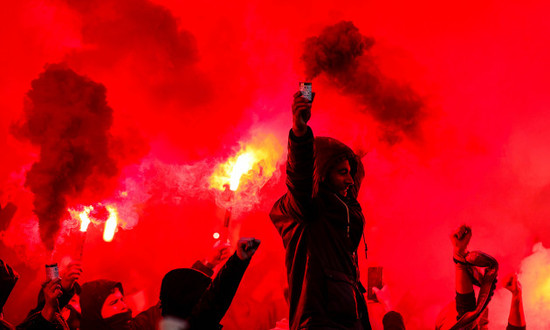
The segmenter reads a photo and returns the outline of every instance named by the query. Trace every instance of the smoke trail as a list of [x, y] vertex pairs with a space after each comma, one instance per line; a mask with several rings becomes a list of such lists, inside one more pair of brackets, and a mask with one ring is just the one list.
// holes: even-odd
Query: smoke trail
[[394, 144], [401, 140], [403, 134], [410, 138], [418, 138], [418, 126], [420, 121], [424, 116], [422, 99], [407, 85], [392, 80], [381, 73], [372, 54], [371, 49], [375, 43], [374, 39], [363, 36], [351, 21], [343, 21], [331, 26], [326, 27], [319, 36], [311, 37], [304, 42], [304, 52], [301, 58], [305, 65], [305, 72], [307, 79], [311, 80], [324, 73], [332, 85], [340, 90], [345, 94], [353, 97], [366, 108], [360, 110], [367, 112], [379, 122], [383, 131], [383, 139], [390, 144]]
[[46, 69], [37, 79], [32, 81], [32, 87], [27, 95], [29, 101], [24, 110], [24, 117], [20, 123], [12, 126], [12, 131], [20, 140], [27, 140], [40, 149], [39, 161], [35, 162], [27, 173], [25, 185], [34, 193], [34, 212], [38, 216], [41, 239], [48, 249], [52, 250], [69, 202], [89, 202], [103, 196], [111, 190], [114, 183], [107, 180], [117, 176], [119, 172], [116, 157], [112, 157], [112, 150], [121, 150], [120, 141], [113, 139], [109, 132], [112, 122], [113, 111], [106, 102], [106, 90], [104, 86], [78, 74], [63, 65], [48, 65]]

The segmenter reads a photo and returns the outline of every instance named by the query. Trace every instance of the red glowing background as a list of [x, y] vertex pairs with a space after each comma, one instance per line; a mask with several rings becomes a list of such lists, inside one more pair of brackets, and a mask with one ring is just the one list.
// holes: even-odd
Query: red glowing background
[[[8, 226], [0, 226], [0, 257], [22, 275], [4, 309], [5, 319], [18, 324], [35, 303], [45, 263], [50, 261], [52, 247], [60, 263], [75, 253], [65, 215], [66, 208], [101, 203], [117, 205], [120, 225], [112, 242], [104, 242], [100, 225], [90, 225], [84, 249], [82, 282], [103, 277], [121, 281], [135, 312], [157, 302], [161, 277], [172, 268], [190, 266], [195, 260], [206, 258], [214, 242], [213, 234], [222, 230], [226, 207], [220, 194], [209, 182], [214, 169], [250, 144], [269, 150], [276, 170], [257, 185], [244, 185], [239, 207], [233, 208], [232, 229], [241, 236], [255, 236], [263, 241], [222, 324], [228, 329], [268, 329], [288, 313], [283, 294], [285, 279], [283, 244], [267, 216], [272, 204], [284, 191], [284, 148], [291, 123], [290, 104], [299, 82], [312, 77], [316, 95], [310, 124], [316, 134], [336, 137], [362, 154], [366, 172], [359, 198], [367, 220], [365, 235], [370, 248], [367, 261], [360, 247], [362, 278], [366, 283], [367, 266], [382, 266], [395, 305], [411, 329], [432, 328], [438, 313], [454, 296], [453, 269], [448, 234], [462, 222], [473, 226], [472, 249], [483, 250], [499, 259], [502, 274], [519, 271], [524, 287], [527, 324], [533, 328], [547, 329], [550, 298], [550, 100], [547, 81], [550, 74], [550, 22], [546, 17], [550, 6], [544, 1], [459, 2], [410, 1], [380, 2], [351, 1], [343, 5], [328, 1], [229, 2], [215, 1], [203, 4], [168, 0], [22, 0], [5, 5], [0, 15], [3, 50], [0, 54], [0, 151], [0, 206], [13, 203], [18, 209]], [[497, 290], [490, 315], [492, 326], [501, 329], [507, 320], [509, 297]], [[39, 224], [36, 199], [46, 206]], [[376, 326], [382, 320], [373, 305], [371, 318]], [[63, 198], [50, 201], [52, 185]], [[71, 169], [80, 160], [82, 171]]]

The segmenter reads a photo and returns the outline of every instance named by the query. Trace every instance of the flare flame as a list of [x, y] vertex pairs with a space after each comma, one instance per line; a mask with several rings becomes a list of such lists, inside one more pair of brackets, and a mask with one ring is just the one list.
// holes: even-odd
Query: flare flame
[[260, 188], [268, 181], [277, 169], [277, 164], [281, 157], [283, 152], [283, 148], [276, 138], [271, 135], [267, 135], [263, 139], [257, 138], [247, 144], [241, 143], [241, 150], [234, 156], [229, 158], [223, 163], [218, 165], [209, 179], [210, 188], [217, 189], [221, 191], [225, 190], [224, 186], [229, 186], [230, 191], [237, 191], [239, 187], [245, 185]]
[[111, 205], [104, 206], [108, 213], [108, 219], [99, 219], [95, 217], [92, 213], [94, 210], [94, 206], [85, 206], [82, 211], [78, 211], [74, 209], [68, 209], [72, 217], [80, 220], [80, 224], [79, 231], [84, 233], [87, 232], [88, 227], [91, 222], [98, 225], [104, 223], [104, 230], [103, 237], [104, 241], [109, 242], [113, 240], [119, 221], [117, 208]]
[[110, 242], [113, 240], [118, 224], [118, 215], [117, 211], [114, 207], [110, 206], [106, 207], [109, 212], [109, 217], [105, 223], [103, 238], [105, 242]]
[[90, 221], [89, 215], [90, 211], [94, 209], [93, 208], [92, 206], [89, 206], [84, 208], [84, 211], [80, 212], [79, 214], [79, 218], [81, 222], [80, 229], [81, 232], [86, 232], [89, 224], [90, 224], [91, 220]]

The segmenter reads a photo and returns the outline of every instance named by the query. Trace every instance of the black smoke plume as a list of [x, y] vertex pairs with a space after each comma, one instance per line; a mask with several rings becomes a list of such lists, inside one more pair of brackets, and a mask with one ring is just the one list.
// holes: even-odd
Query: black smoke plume
[[365, 111], [381, 124], [383, 132], [383, 139], [388, 143], [393, 144], [399, 141], [403, 135], [413, 138], [417, 137], [419, 121], [424, 117], [423, 108], [424, 104], [420, 96], [415, 93], [411, 87], [405, 84], [401, 84], [383, 75], [380, 71], [371, 50], [375, 43], [374, 39], [362, 35], [352, 22], [343, 21], [331, 26], [326, 27], [319, 36], [309, 37], [304, 44], [304, 52], [301, 58], [305, 65], [305, 73], [308, 80], [312, 80], [319, 75], [324, 73], [330, 82], [335, 87], [344, 93], [353, 97], [366, 108], [360, 110]]
[[12, 130], [15, 136], [22, 140], [27, 140], [39, 148], [39, 158], [27, 173], [25, 185], [34, 193], [34, 211], [39, 220], [40, 237], [47, 248], [53, 250], [61, 221], [66, 214], [69, 202], [91, 202], [95, 198], [101, 198], [109, 186], [106, 179], [116, 177], [119, 172], [115, 158], [111, 156], [111, 148], [119, 143], [112, 138], [109, 131], [113, 121], [113, 111], [106, 102], [106, 90], [104, 86], [78, 74], [65, 66], [56, 64], [47, 66], [45, 71], [31, 83], [31, 88], [27, 94], [28, 100], [24, 109], [24, 116], [20, 123], [13, 125]]
[[162, 100], [175, 98], [187, 106], [197, 105], [208, 101], [210, 86], [203, 76], [194, 66], [199, 59], [197, 41], [193, 33], [179, 27], [179, 21], [170, 10], [149, 0], [66, 0], [67, 5], [79, 14], [82, 26], [81, 32], [83, 47], [69, 57], [68, 61], [76, 67], [95, 67], [95, 71], [131, 66], [135, 79], [142, 81], [138, 87], [147, 87], [147, 92]]

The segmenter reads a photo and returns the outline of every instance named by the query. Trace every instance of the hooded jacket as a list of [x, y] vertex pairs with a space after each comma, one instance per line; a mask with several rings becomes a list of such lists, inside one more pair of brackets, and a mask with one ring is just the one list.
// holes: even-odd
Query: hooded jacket
[[[270, 218], [281, 236], [286, 252], [285, 260], [289, 287], [290, 329], [317, 328], [356, 329], [361, 328], [370, 329], [366, 305], [363, 295], [365, 291], [359, 280], [357, 250], [363, 233], [364, 219], [361, 208], [356, 199], [364, 173], [363, 167], [359, 157], [348, 147], [335, 139], [323, 137], [314, 138], [312, 130], [308, 127], [307, 133], [301, 137], [297, 137], [290, 131], [288, 143], [287, 174], [286, 182], [288, 190], [274, 205], [270, 213]], [[330, 190], [323, 182], [332, 167], [345, 158], [349, 161], [354, 184], [344, 197]]]
[[169, 271], [162, 280], [160, 298], [163, 316], [175, 317], [186, 322], [189, 329], [221, 329], [220, 323], [231, 303], [239, 286], [241, 280], [251, 260], [240, 260], [235, 252], [227, 261], [213, 280], [201, 272], [194, 269], [182, 268]]
[[102, 317], [101, 313], [103, 305], [108, 296], [110, 296], [117, 287], [123, 295], [122, 283], [109, 280], [102, 279], [84, 283], [81, 287], [81, 293], [80, 302], [82, 315], [81, 322], [81, 329], [85, 330], [88, 329], [112, 329]]
[[82, 284], [80, 301], [82, 314], [80, 324], [82, 330], [136, 330], [140, 329], [147, 330], [155, 329], [157, 321], [160, 319], [160, 306], [154, 305], [139, 314], [133, 319], [131, 310], [111, 316], [105, 319], [102, 317], [101, 312], [103, 305], [108, 296], [117, 288], [124, 294], [122, 283], [105, 279], [101, 279]]

